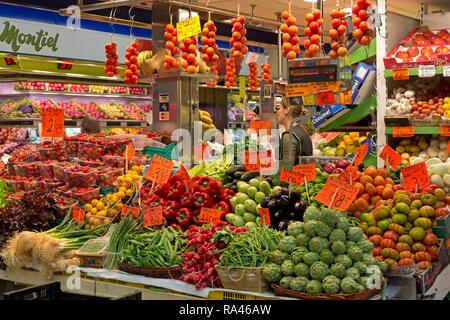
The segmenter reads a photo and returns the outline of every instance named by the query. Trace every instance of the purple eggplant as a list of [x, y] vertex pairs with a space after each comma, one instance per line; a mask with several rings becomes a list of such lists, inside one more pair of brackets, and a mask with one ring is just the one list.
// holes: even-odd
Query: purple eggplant
[[283, 210], [288, 212], [289, 210], [292, 206], [291, 198], [287, 195], [282, 195], [279, 200], [280, 204], [280, 208]]
[[271, 214], [271, 219], [272, 223], [277, 224], [277, 223], [285, 218], [285, 215], [283, 211], [280, 210], [276, 212], [272, 215]]
[[268, 208], [268, 205], [270, 201], [271, 201], [269, 197], [265, 197], [261, 202], [260, 204], [262, 208]]
[[287, 229], [288, 225], [288, 220], [282, 220], [277, 224], [277, 228], [279, 231], [283, 231]]
[[269, 213], [271, 214], [275, 214], [280, 208], [280, 204], [279, 200], [270, 200], [268, 204]]
[[300, 200], [301, 200], [301, 193], [297, 190], [292, 190], [290, 194], [290, 199], [291, 197], [292, 202], [296, 203], [297, 202]]
[[287, 195], [285, 196], [289, 195], [289, 190], [285, 188], [281, 188], [283, 189], [279, 189], [275, 194], [275, 197], [279, 199], [280, 198], [282, 197], [280, 196]]

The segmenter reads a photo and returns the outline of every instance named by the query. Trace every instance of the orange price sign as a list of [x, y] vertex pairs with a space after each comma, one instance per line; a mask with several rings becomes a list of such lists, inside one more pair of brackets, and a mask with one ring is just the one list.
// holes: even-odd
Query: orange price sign
[[440, 135], [443, 136], [450, 136], [450, 126], [440, 126]]
[[379, 155], [380, 158], [393, 169], [396, 170], [401, 163], [402, 159], [399, 153], [398, 153], [392, 148], [388, 145], [386, 144], [383, 148]]
[[48, 108], [43, 110], [41, 115], [42, 127], [41, 137], [57, 138], [64, 137], [64, 109]]
[[403, 179], [403, 186], [406, 191], [410, 191], [421, 190], [426, 188], [430, 186], [430, 181], [428, 175], [426, 164], [425, 162], [421, 162], [407, 167], [401, 168], [401, 172]]
[[222, 211], [218, 209], [207, 208], [203, 208], [202, 206], [200, 213], [199, 222], [202, 223], [208, 223], [212, 222], [215, 223], [219, 222], [222, 214]]
[[180, 168], [176, 173], [180, 178], [180, 180], [186, 183], [187, 187], [187, 189], [192, 190], [192, 181], [187, 170], [183, 164], [182, 165], [181, 163]]
[[367, 154], [368, 150], [368, 143], [364, 143], [358, 148], [354, 151], [354, 165], [356, 166], [360, 165]]
[[77, 206], [75, 206], [72, 211], [72, 219], [78, 223], [79, 224], [84, 224], [85, 220], [85, 211], [79, 207]]
[[174, 164], [172, 161], [157, 155], [154, 155], [150, 164], [146, 172], [145, 177], [148, 180], [150, 180], [157, 184], [161, 184], [167, 181], [171, 174]]
[[327, 92], [317, 92], [317, 105], [321, 106], [322, 105], [332, 105], [336, 103], [336, 101], [333, 92], [329, 91], [325, 91]]
[[138, 217], [140, 212], [140, 210], [139, 208], [125, 205], [122, 206], [121, 215], [123, 216], [132, 215], [130, 216]]
[[150, 207], [144, 210], [143, 215], [143, 221], [144, 227], [149, 227], [163, 224], [163, 211], [162, 206], [158, 206], [154, 207]]
[[260, 130], [264, 131], [268, 131], [266, 132], [269, 133], [271, 129], [272, 123], [271, 121], [264, 121], [254, 120], [250, 120], [250, 123], [249, 128], [256, 131], [256, 133], [259, 133]]
[[291, 185], [298, 186], [305, 182], [305, 176], [302, 174], [286, 168], [282, 168], [281, 170], [280, 177], [280, 181], [285, 182]]
[[314, 164], [305, 164], [303, 165], [299, 165], [295, 166], [292, 168], [294, 172], [300, 173], [306, 177], [306, 181], [315, 181], [316, 177], [316, 173], [315, 166]]
[[261, 166], [258, 151], [254, 151], [244, 150], [243, 155], [244, 165], [243, 163], [245, 171], [259, 171]]
[[414, 136], [414, 127], [412, 126], [406, 126], [402, 127], [393, 127], [392, 132], [394, 138], [397, 137], [401, 138], [412, 137]]
[[446, 148], [446, 152], [450, 153], [450, 140]]
[[315, 200], [316, 200], [329, 207], [335, 209], [342, 211], [347, 210], [357, 196], [358, 190], [355, 186], [347, 186], [337, 179], [330, 176], [326, 184], [320, 192], [315, 196]]
[[259, 209], [260, 219], [261, 225], [265, 226], [269, 226], [271, 224], [270, 219], [270, 214], [268, 208], [261, 208]]
[[336, 179], [343, 185], [347, 186], [351, 186], [354, 181], [356, 180], [357, 176], [357, 172], [354, 166], [349, 165]]
[[408, 69], [404, 68], [402, 69], [394, 69], [393, 72], [393, 79], [396, 80], [408, 80], [409, 78], [409, 76]]
[[132, 143], [131, 143], [129, 144], [128, 144], [124, 152], [124, 157], [128, 160], [132, 159], [135, 155], [135, 149]]

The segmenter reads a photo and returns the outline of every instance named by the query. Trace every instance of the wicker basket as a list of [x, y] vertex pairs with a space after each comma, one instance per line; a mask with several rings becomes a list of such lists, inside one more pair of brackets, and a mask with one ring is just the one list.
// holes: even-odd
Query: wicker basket
[[262, 274], [262, 267], [249, 268], [231, 267], [221, 267], [219, 266], [215, 268], [225, 289], [244, 291], [261, 292], [266, 292], [270, 290], [269, 282], [265, 280]]
[[357, 293], [353, 294], [311, 294], [300, 292], [295, 291], [283, 288], [276, 284], [272, 283], [271, 286], [274, 290], [277, 296], [284, 296], [306, 300], [367, 300], [377, 294], [381, 292], [381, 289], [366, 289]]
[[179, 266], [165, 267], [156, 268], [144, 267], [138, 267], [132, 266], [128, 264], [123, 263], [119, 263], [118, 268], [122, 271], [132, 274], [140, 275], [153, 278], [175, 279], [179, 279], [182, 275], [181, 270]]

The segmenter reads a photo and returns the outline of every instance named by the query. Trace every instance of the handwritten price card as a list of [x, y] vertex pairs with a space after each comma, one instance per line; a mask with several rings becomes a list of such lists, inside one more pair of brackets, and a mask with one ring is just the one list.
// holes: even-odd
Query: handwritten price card
[[270, 221], [270, 214], [268, 208], [261, 208], [259, 209], [260, 219], [261, 225], [265, 226], [269, 226], [271, 224]]
[[140, 212], [140, 210], [139, 208], [125, 205], [122, 207], [121, 214], [123, 216], [125, 216], [130, 215], [134, 217], [138, 217]]
[[211, 222], [215, 223], [219, 222], [222, 214], [222, 211], [218, 209], [206, 208], [201, 208], [199, 220], [200, 223], [211, 223]]
[[354, 151], [354, 165], [356, 166], [360, 165], [367, 154], [368, 150], [368, 143], [364, 143], [366, 144], [362, 144], [359, 148]]
[[354, 166], [349, 165], [337, 178], [340, 184], [347, 186], [351, 186], [352, 184], [356, 179], [358, 177], [357, 172]]
[[85, 222], [85, 211], [79, 207], [77, 206], [75, 206], [72, 211], [72, 219], [78, 223], [79, 224], [84, 224]]
[[344, 185], [337, 178], [330, 177], [322, 190], [316, 195], [315, 199], [325, 205], [333, 209], [343, 211], [347, 210], [357, 196], [358, 190], [356, 187], [352, 186], [352, 187]]
[[393, 127], [393, 137], [396, 138], [396, 137], [400, 138], [413, 137], [414, 135], [414, 127], [412, 126], [407, 126], [403, 127]]
[[194, 17], [187, 19], [177, 23], [176, 25], [178, 41], [181, 41], [192, 36], [193, 36], [197, 35], [201, 33], [201, 29], [200, 20], [199, 16], [194, 16]]
[[332, 105], [336, 103], [336, 101], [333, 92], [329, 91], [325, 92], [318, 92], [317, 95], [317, 105], [321, 106], [322, 105]]
[[401, 173], [403, 178], [403, 186], [406, 191], [415, 191], [416, 189], [421, 190], [426, 188], [430, 186], [430, 181], [428, 175], [427, 168], [425, 162], [421, 162], [401, 169]]
[[286, 168], [282, 168], [281, 170], [280, 177], [280, 181], [285, 182], [291, 185], [298, 186], [300, 186], [303, 182], [304, 184], [305, 176], [302, 174]]
[[306, 177], [306, 181], [315, 181], [316, 177], [316, 173], [315, 166], [314, 164], [305, 164], [303, 165], [299, 165], [292, 167], [293, 171], [301, 174], [305, 176]]
[[393, 169], [396, 170], [401, 163], [402, 159], [400, 155], [392, 148], [388, 145], [386, 144], [383, 148], [379, 155], [380, 158]]
[[135, 149], [132, 143], [131, 143], [129, 144], [128, 144], [124, 152], [124, 157], [128, 160], [132, 159], [135, 155]]
[[184, 181], [187, 185], [189, 190], [192, 190], [192, 181], [187, 170], [183, 164], [181, 164], [179, 169], [176, 174], [177, 175], [179, 176], [181, 181]]
[[58, 138], [64, 137], [64, 109], [48, 108], [43, 110], [41, 115], [42, 127], [41, 137]]
[[408, 69], [394, 69], [393, 72], [393, 79], [397, 81], [402, 80], [408, 80], [409, 78], [409, 76]]
[[440, 135], [443, 136], [450, 136], [450, 126], [440, 126]]
[[259, 131], [266, 131], [267, 135], [270, 132], [272, 124], [271, 121], [266, 121], [250, 120], [250, 123], [249, 128], [252, 130], [256, 131], [256, 133], [259, 133]]
[[155, 207], [150, 207], [144, 210], [143, 215], [143, 219], [144, 227], [148, 227], [155, 226], [163, 224], [163, 215], [162, 213], [163, 211], [161, 206], [157, 206]]
[[145, 174], [145, 178], [152, 181], [157, 184], [161, 184], [167, 181], [171, 174], [174, 164], [172, 161], [154, 154], [151, 163]]

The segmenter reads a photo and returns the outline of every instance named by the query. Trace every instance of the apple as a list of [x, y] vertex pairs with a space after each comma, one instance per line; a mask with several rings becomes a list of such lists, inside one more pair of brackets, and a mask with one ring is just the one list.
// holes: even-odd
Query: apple
[[444, 39], [440, 38], [437, 38], [437, 37], [433, 39], [432, 42], [433, 44], [437, 45], [441, 45], [446, 44], [446, 41]]
[[416, 60], [416, 62], [425, 62], [429, 61], [429, 58], [425, 56], [421, 55], [423, 56], [419, 56]]
[[411, 47], [409, 48], [408, 48], [407, 52], [409, 56], [409, 57], [413, 58], [419, 55], [419, 49], [416, 47]]
[[436, 54], [446, 54], [450, 52], [450, 49], [448, 47], [442, 46], [440, 46], [436, 48], [435, 51]]
[[434, 33], [430, 31], [427, 31], [422, 34], [425, 38], [431, 38], [435, 36], [435, 35]]
[[413, 36], [413, 43], [419, 46], [422, 45], [422, 44], [425, 40], [425, 38], [420, 34]]
[[409, 54], [405, 51], [398, 51], [395, 56], [396, 58], [403, 59], [409, 58]]
[[434, 52], [432, 48], [428, 47], [424, 48], [421, 51], [421, 55], [426, 57], [430, 57]]

